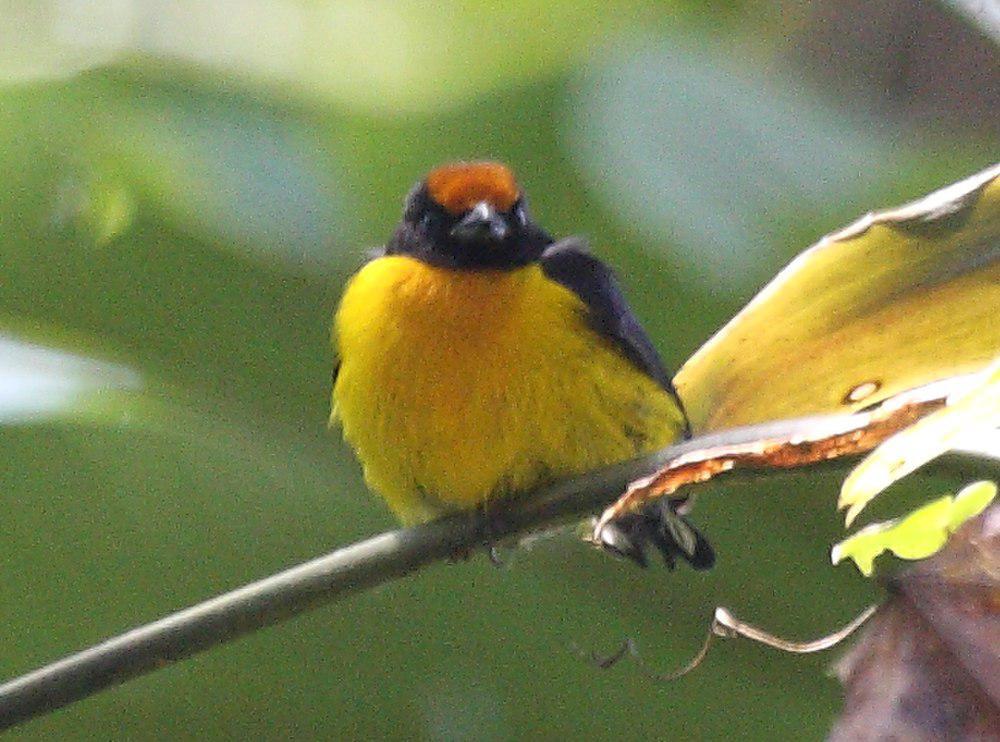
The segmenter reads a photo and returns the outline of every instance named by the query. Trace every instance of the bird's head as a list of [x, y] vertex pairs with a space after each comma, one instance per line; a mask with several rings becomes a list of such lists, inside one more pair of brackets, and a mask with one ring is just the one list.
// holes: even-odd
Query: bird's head
[[546, 246], [552, 242], [551, 238], [533, 222], [528, 212], [524, 196], [510, 170], [502, 164], [491, 162], [461, 162], [440, 167], [430, 172], [426, 178], [416, 185], [407, 198], [402, 222], [387, 247], [388, 254], [407, 254], [431, 264], [449, 268], [470, 269], [484, 268], [511, 269], [536, 261]]

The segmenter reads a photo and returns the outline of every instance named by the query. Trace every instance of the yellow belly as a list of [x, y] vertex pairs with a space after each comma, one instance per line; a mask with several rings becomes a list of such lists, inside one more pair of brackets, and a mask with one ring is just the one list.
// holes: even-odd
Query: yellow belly
[[360, 459], [368, 485], [383, 497], [404, 524], [416, 523], [536, 486], [543, 481], [619, 461], [667, 444], [681, 435], [682, 417], [672, 397], [587, 325], [585, 305], [570, 291], [547, 279], [537, 264], [511, 271], [471, 272], [436, 268], [406, 256], [388, 256], [371, 261], [349, 282], [334, 321], [334, 341], [341, 363], [333, 394], [333, 413]]

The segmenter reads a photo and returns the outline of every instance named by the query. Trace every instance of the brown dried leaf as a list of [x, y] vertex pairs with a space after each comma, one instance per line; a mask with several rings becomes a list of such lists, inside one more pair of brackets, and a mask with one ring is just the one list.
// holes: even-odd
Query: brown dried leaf
[[943, 406], [950, 388], [963, 379], [957, 378], [897, 395], [871, 410], [850, 415], [834, 415], [771, 423], [769, 434], [762, 436], [758, 428], [746, 428], [756, 434], [746, 442], [734, 443], [738, 436], [730, 436], [726, 444], [719, 444], [710, 437], [692, 439], [689, 444], [702, 444], [674, 458], [653, 474], [633, 483], [623, 495], [603, 512], [594, 529], [593, 541], [604, 544], [603, 531], [614, 521], [641, 510], [658, 498], [671, 496], [682, 487], [706, 481], [724, 473], [739, 469], [776, 470], [809, 466], [841, 457], [866, 453], [889, 437]]
[[1000, 740], [1000, 505], [994, 505], [960, 529], [941, 552], [903, 572], [889, 584], [890, 597], [866, 627], [856, 646], [839, 663], [837, 672], [846, 689], [845, 707], [829, 738], [835, 742], [850, 740]]

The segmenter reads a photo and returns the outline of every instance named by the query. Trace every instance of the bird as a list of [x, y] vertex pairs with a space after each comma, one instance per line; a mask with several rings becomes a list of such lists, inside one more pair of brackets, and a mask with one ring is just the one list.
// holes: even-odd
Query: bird
[[[662, 360], [629, 306], [614, 272], [578, 236], [555, 240], [531, 216], [526, 197], [509, 166], [491, 161], [460, 161], [435, 168], [412, 188], [405, 200], [402, 219], [392, 236], [348, 279], [333, 318], [332, 339], [335, 355], [331, 418], [360, 461], [367, 486], [382, 498], [405, 527], [459, 512], [488, 508], [543, 484], [654, 451], [689, 435], [686, 417]], [[604, 545], [645, 567], [651, 544], [672, 568], [678, 555], [700, 570], [713, 566], [715, 551], [672, 502], [621, 521]]]

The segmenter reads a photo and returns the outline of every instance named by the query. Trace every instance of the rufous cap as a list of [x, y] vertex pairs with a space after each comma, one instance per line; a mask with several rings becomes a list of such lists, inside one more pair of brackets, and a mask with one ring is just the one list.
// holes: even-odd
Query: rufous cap
[[521, 193], [512, 172], [504, 164], [493, 162], [460, 162], [439, 167], [429, 173], [426, 179], [427, 191], [431, 198], [450, 213], [456, 215], [464, 213], [480, 202], [487, 202], [500, 212], [510, 211]]

